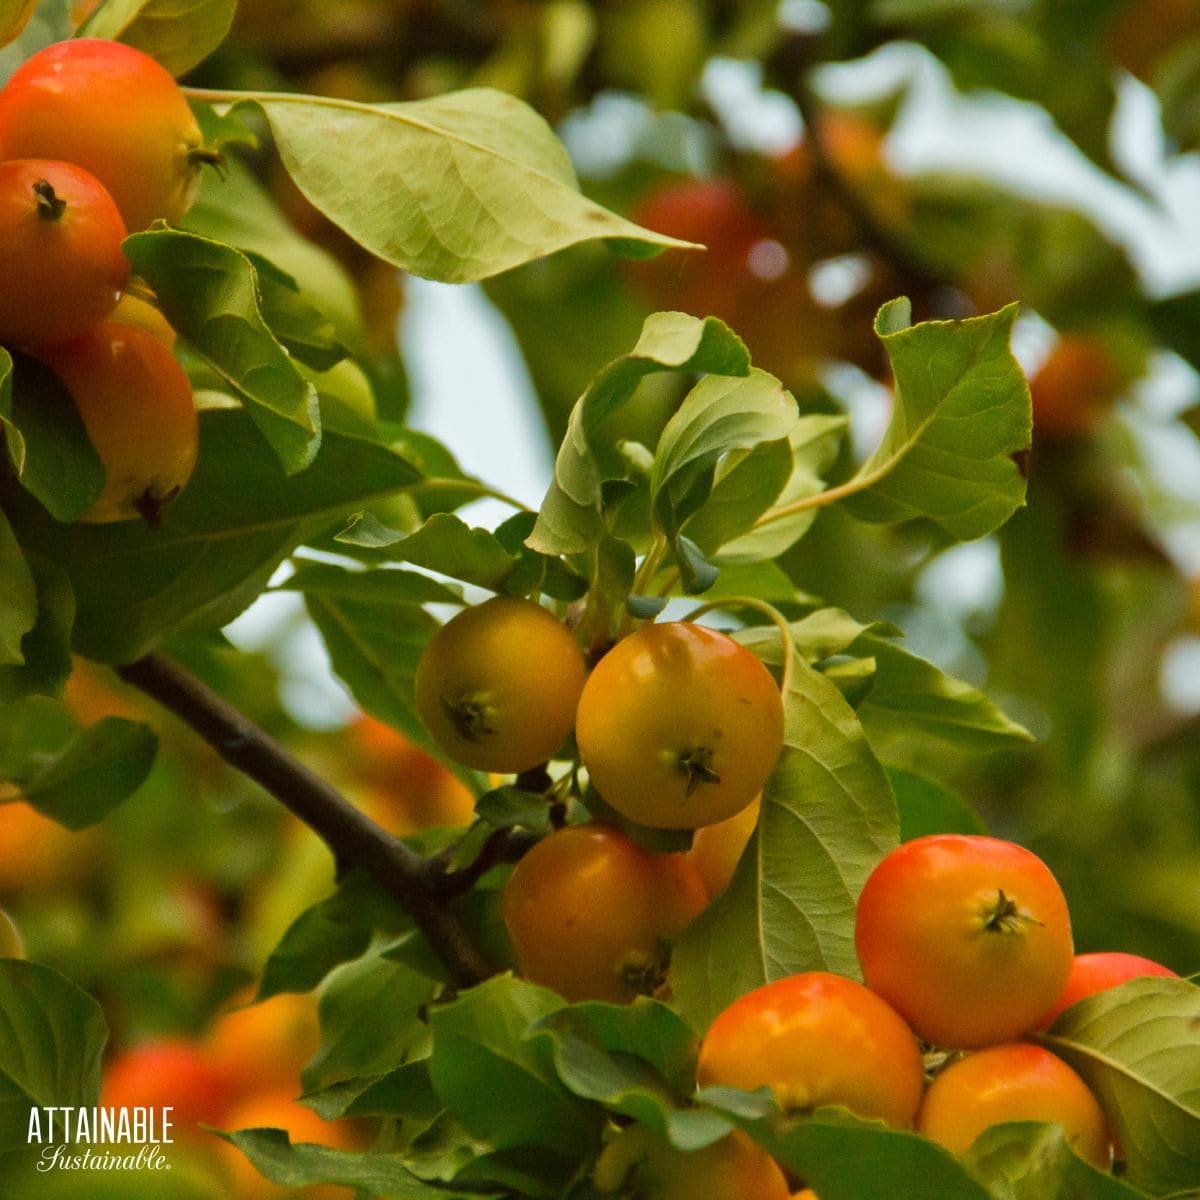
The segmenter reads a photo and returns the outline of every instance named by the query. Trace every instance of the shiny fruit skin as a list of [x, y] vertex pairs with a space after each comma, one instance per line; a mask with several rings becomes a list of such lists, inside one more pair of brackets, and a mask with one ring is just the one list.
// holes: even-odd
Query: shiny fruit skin
[[82, 334], [112, 312], [129, 278], [130, 266], [121, 249], [126, 229], [114, 202], [100, 181], [83, 169], [65, 162], [28, 158], [0, 162], [0, 296], [0, 344], [32, 348], [63, 342]]
[[103, 321], [82, 337], [43, 352], [41, 357], [66, 386], [76, 404], [90, 440], [105, 467], [106, 481], [101, 493], [79, 520], [92, 523], [106, 523], [142, 517], [155, 525], [163, 508], [184, 488], [194, 468], [198, 447], [198, 422], [190, 384], [180, 364], [155, 336], [135, 326]]
[[623, 1003], [655, 989], [665, 966], [663, 941], [677, 935], [708, 900], [701, 880], [681, 854], [658, 855], [638, 847], [623, 832], [602, 823], [590, 822], [557, 830], [534, 846], [516, 865], [503, 893], [503, 916], [522, 976], [556, 991], [570, 1001], [592, 999]]
[[757, 825], [761, 809], [761, 797], [756, 797], [747, 807], [723, 821], [696, 829], [692, 843], [685, 856], [697, 870], [703, 881], [710, 900], [723, 892], [730, 882], [742, 855]]
[[570, 733], [586, 673], [583, 655], [569, 630], [552, 614], [533, 601], [498, 596], [461, 612], [435, 634], [422, 655], [416, 672], [415, 697], [419, 716], [436, 743], [455, 761], [477, 769], [501, 773], [518, 773], [549, 760]]
[[1076, 1072], [1048, 1050], [1030, 1043], [1011, 1043], [985, 1048], [950, 1064], [932, 1081], [917, 1116], [916, 1130], [958, 1154], [964, 1153], [984, 1130], [995, 1124], [1018, 1121], [1046, 1121], [1061, 1124], [1074, 1151], [1097, 1167], [1107, 1170], [1112, 1155], [1106, 1118], [1096, 1098]]
[[804, 1112], [826, 1105], [842, 1105], [865, 1118], [878, 1118], [899, 1129], [909, 1126], [920, 1102], [924, 1076], [923, 1063], [917, 1040], [902, 1018], [879, 997], [852, 979], [826, 972], [809, 972], [783, 978], [742, 995], [720, 1014], [704, 1036], [699, 1056], [698, 1079], [702, 1086], [727, 1085], [749, 1090], [770, 1086], [784, 1110]]
[[886, 856], [869, 877], [857, 903], [855, 941], [866, 984], [889, 1002], [923, 1039], [943, 1048], [973, 1048], [1012, 1040], [1031, 1030], [1060, 994], [1069, 974], [1073, 948], [1069, 915], [1062, 891], [1046, 865], [1029, 851], [1013, 843], [989, 837], [940, 834], [910, 840]]
[[136, 326], [155, 336], [168, 350], [173, 350], [177, 341], [177, 334], [159, 308], [153, 303], [127, 292], [119, 300], [109, 319], [122, 324]]
[[788, 1200], [789, 1194], [785, 1177], [773, 1159], [740, 1130], [695, 1152], [681, 1151], [646, 1126], [636, 1125], [624, 1129], [600, 1154], [592, 1179], [601, 1195], [621, 1198], [632, 1195], [642, 1200], [764, 1200]]
[[77, 164], [93, 173], [109, 189], [130, 233], [146, 229], [157, 218], [176, 224], [191, 206], [199, 185], [201, 133], [195, 117], [170, 73], [144, 52], [120, 43], [96, 38], [78, 38], [52, 45], [28, 58], [0, 92], [0, 158], [54, 158]]
[[1042, 1029], [1048, 1028], [1062, 1011], [1081, 1000], [1136, 978], [1155, 977], [1177, 977], [1176, 973], [1153, 960], [1132, 954], [1117, 952], [1100, 952], [1074, 956], [1066, 985], [1052, 1008], [1039, 1022], [1037, 1028]]
[[762, 789], [780, 754], [783, 735], [783, 708], [777, 685], [759, 659], [725, 634], [687, 621], [647, 625], [617, 643], [593, 669], [579, 702], [575, 731], [581, 759], [602, 799], [631, 821], [658, 828], [696, 828], [725, 820], [746, 807]]

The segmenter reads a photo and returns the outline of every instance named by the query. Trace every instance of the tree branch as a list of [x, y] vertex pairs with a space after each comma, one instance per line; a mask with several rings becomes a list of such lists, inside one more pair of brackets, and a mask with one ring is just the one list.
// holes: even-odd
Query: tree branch
[[119, 676], [181, 718], [229, 764], [261, 785], [328, 843], [340, 868], [352, 865], [364, 869], [404, 906], [460, 987], [472, 985], [495, 973], [460, 921], [442, 903], [427, 860], [381, 828], [351, 804], [338, 791], [291, 756], [286, 749], [185, 668], [161, 654], [152, 654], [116, 669]]

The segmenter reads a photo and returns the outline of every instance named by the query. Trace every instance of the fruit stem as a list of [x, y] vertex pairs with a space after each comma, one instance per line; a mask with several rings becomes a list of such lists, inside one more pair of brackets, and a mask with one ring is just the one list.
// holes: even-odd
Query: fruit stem
[[766, 615], [779, 631], [781, 639], [783, 667], [780, 685], [781, 694], [786, 698], [794, 674], [795, 654], [795, 643], [790, 626], [783, 614], [768, 602], [749, 596], [731, 596], [699, 606], [683, 617], [684, 621], [694, 621], [701, 616], [716, 610], [728, 610], [741, 607], [753, 609]]
[[31, 186], [35, 195], [38, 215], [44, 219], [58, 221], [63, 215], [67, 206], [66, 201], [57, 195], [52, 185], [45, 179], [40, 179]]

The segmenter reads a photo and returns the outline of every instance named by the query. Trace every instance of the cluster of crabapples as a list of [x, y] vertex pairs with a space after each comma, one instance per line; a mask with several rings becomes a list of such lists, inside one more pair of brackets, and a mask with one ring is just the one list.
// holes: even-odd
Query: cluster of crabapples
[[138, 49], [103, 39], [79, 38], [50, 46], [25, 61], [0, 92], [0, 330], [0, 345], [43, 362], [65, 386], [105, 471], [105, 486], [80, 518], [97, 524], [142, 517], [155, 524], [163, 506], [187, 483], [197, 458], [197, 417], [190, 383], [173, 354], [174, 332], [156, 307], [130, 292], [131, 266], [122, 249], [125, 238], [160, 220], [175, 224], [195, 200], [202, 164], [213, 160], [189, 105], [168, 71]]
[[[667, 946], [727, 883], [757, 821], [760, 793], [782, 750], [784, 713], [778, 687], [761, 661], [728, 635], [690, 622], [648, 623], [620, 640], [589, 669], [571, 631], [546, 609], [529, 600], [497, 597], [463, 611], [435, 633], [417, 668], [417, 708], [432, 737], [455, 761], [493, 773], [531, 772], [574, 743], [592, 790], [608, 809], [642, 826], [695, 830], [689, 851], [654, 854], [613, 824], [597, 818], [556, 828], [519, 859], [504, 889], [503, 914], [520, 974], [572, 1000], [630, 1001], [639, 993], [663, 993]], [[1073, 1002], [1134, 977], [1173, 973], [1150, 960], [1123, 954], [1075, 955], [1067, 903], [1053, 874], [1038, 857], [1014, 843], [984, 836], [941, 834], [914, 839], [887, 854], [871, 873], [856, 904], [855, 944], [864, 982], [820, 970], [786, 977], [744, 994], [719, 1015], [703, 1036], [698, 1061], [698, 1084], [770, 1089], [785, 1112], [800, 1113], [831, 1105], [922, 1134], [960, 1153], [993, 1124], [1026, 1119], [1059, 1123], [1078, 1155], [1102, 1168], [1110, 1165], [1113, 1138], [1099, 1102], [1071, 1066], [1029, 1037]], [[595, 1167], [601, 1193], [625, 1195], [633, 1180], [657, 1198], [704, 1178], [710, 1194], [770, 1199], [790, 1195], [783, 1174], [765, 1152], [738, 1134], [692, 1155], [676, 1150], [647, 1128], [633, 1125], [611, 1141]], [[737, 1187], [712, 1189], [727, 1174]]]

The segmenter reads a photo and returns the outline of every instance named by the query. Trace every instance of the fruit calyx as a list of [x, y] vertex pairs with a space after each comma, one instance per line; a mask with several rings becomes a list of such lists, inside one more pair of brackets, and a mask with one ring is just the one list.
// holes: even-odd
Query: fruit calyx
[[711, 767], [713, 752], [710, 747], [700, 746], [688, 750], [677, 757], [677, 769], [688, 778], [685, 794], [689, 799], [702, 784], [719, 784], [721, 780], [720, 774]]
[[151, 529], [156, 530], [161, 526], [163, 511], [182, 490], [177, 484], [162, 495], [157, 495], [153, 488], [147, 488], [143, 494], [134, 501], [134, 508]]
[[67, 207], [67, 202], [57, 194], [49, 181], [43, 178], [38, 180], [31, 186], [35, 195], [38, 215], [45, 220], [57, 221], [63, 216]]
[[1011, 934], [1024, 932], [1030, 925], [1041, 926], [1042, 922], [1026, 909], [1023, 909], [1015, 899], [1008, 897], [1002, 889], [998, 889], [995, 900], [991, 908], [984, 911], [983, 927], [986, 931]]
[[482, 743], [488, 736], [495, 736], [498, 732], [494, 724], [495, 709], [490, 696], [486, 694], [477, 694], [459, 698], [452, 701], [442, 697], [442, 704], [444, 712], [458, 734], [465, 740], [475, 744]]

